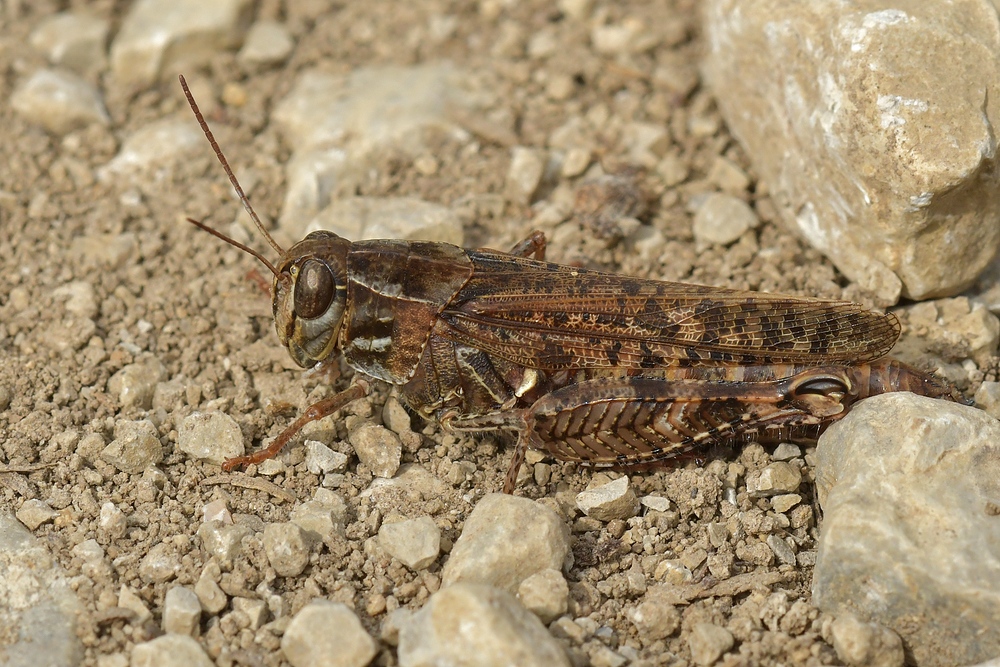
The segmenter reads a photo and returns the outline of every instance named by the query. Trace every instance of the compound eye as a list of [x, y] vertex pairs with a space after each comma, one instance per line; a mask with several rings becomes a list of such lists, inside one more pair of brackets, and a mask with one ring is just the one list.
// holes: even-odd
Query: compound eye
[[843, 398], [848, 392], [848, 387], [843, 383], [835, 379], [829, 378], [817, 378], [802, 383], [795, 388], [795, 393], [799, 395], [807, 394], [824, 396], [839, 400]]
[[293, 298], [295, 316], [306, 319], [314, 319], [324, 314], [332, 303], [336, 292], [336, 285], [334, 277], [328, 266], [323, 262], [312, 259], [307, 259], [301, 265], [295, 282]]

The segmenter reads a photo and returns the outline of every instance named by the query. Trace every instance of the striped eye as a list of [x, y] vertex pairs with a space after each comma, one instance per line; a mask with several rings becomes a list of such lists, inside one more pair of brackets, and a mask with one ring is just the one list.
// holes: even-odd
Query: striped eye
[[295, 282], [293, 297], [294, 312], [296, 316], [305, 319], [314, 319], [324, 314], [332, 303], [336, 292], [335, 278], [327, 265], [320, 261], [313, 259], [306, 259], [300, 266]]

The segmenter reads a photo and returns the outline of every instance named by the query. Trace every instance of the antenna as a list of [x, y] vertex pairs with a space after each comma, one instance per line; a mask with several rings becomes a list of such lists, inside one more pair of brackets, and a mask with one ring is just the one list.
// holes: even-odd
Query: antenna
[[[284, 254], [284, 252], [267, 231], [249, 201], [238, 181], [201, 112], [189, 88], [183, 75], [179, 75], [179, 80], [184, 93], [191, 108], [204, 133], [209, 141], [232, 184], [243, 206], [259, 231], [275, 251], [280, 254]], [[211, 233], [221, 239], [251, 254], [260, 260], [277, 276], [277, 272], [274, 267], [258, 253], [245, 246], [206, 226], [189, 218], [188, 220], [200, 228]]]

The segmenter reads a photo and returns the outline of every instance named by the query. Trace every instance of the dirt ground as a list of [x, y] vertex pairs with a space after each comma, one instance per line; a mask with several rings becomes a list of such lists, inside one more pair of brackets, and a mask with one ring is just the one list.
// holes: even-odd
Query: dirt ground
[[[109, 499], [129, 515], [129, 531], [102, 545], [117, 567], [113, 578], [78, 590], [86, 614], [81, 627], [89, 664], [157, 635], [158, 611], [169, 586], [196, 582], [206, 560], [196, 536], [204, 504], [223, 497], [236, 518], [250, 524], [286, 520], [291, 504], [260, 490], [204, 483], [220, 473], [218, 467], [191, 460], [175, 448], [179, 422], [194, 410], [221, 409], [237, 419], [249, 449], [274, 436], [309, 403], [333, 390], [295, 368], [275, 337], [268, 298], [248, 275], [257, 262], [183, 222], [188, 215], [225, 230], [242, 212], [207, 144], [174, 168], [134, 185], [94, 177], [134, 129], [185, 105], [175, 79], [135, 95], [119, 87], [107, 72], [99, 80], [112, 121], [61, 137], [50, 136], [0, 103], [0, 466], [22, 471], [0, 473], [0, 510], [15, 511], [28, 497], [46, 500], [60, 515], [36, 530], [72, 577], [82, 572], [70, 548], [97, 535], [97, 508]], [[186, 74], [219, 97], [202, 102], [234, 168], [254, 166], [253, 203], [265, 220], [277, 220], [286, 183], [282, 167], [291, 152], [269, 123], [269, 111], [289, 92], [298, 72], [324, 62], [343, 72], [360, 66], [451, 60], [493, 77], [519, 145], [544, 147], [551, 133], [575, 115], [605, 112], [610, 119], [596, 158], [610, 170], [630, 162], [614, 119], [666, 124], [671, 130], [669, 152], [688, 175], [669, 189], [655, 170], [635, 177], [644, 202], [632, 215], [662, 233], [662, 246], [651, 261], [629, 244], [633, 227], [564, 226], [551, 236], [550, 259], [662, 279], [865, 301], [820, 255], [772, 222], [772, 207], [741, 150], [727, 133], [708, 92], [696, 83], [700, 43], [696, 1], [596, 3], [609, 24], [628, 16], [658, 27], [659, 47], [618, 59], [593, 52], [585, 24], [567, 20], [552, 2], [347, 2], [313, 21], [287, 13], [278, 0], [263, 0], [256, 14], [288, 21], [297, 44], [284, 66], [249, 73], [230, 52], [219, 53], [208, 68]], [[736, 558], [733, 573], [779, 574], [780, 584], [691, 601], [679, 632], [651, 643], [638, 638], [624, 611], [633, 601], [601, 592], [601, 583], [631, 567], [633, 554], [619, 546], [622, 526], [578, 524], [574, 530], [576, 565], [568, 574], [577, 615], [591, 615], [615, 631], [609, 646], [631, 645], [645, 664], [690, 664], [686, 638], [691, 624], [707, 618], [725, 626], [734, 608], [751, 596], [761, 605], [775, 589], [807, 604], [817, 524], [810, 519], [798, 531], [799, 565], [757, 565]], [[375, 589], [414, 609], [437, 587], [443, 557], [423, 576], [383, 563], [370, 564], [363, 544], [379, 520], [358, 496], [373, 479], [352, 457], [341, 489], [351, 512], [346, 554], [319, 553], [305, 574], [271, 583], [293, 612], [319, 595], [350, 601], [376, 638], [383, 619], [367, 605]], [[374, 196], [410, 195], [446, 205], [504, 194], [511, 147], [484, 140], [475, 152], [443, 139], [435, 151], [437, 169], [417, 169], [406, 156], [386, 154], [355, 193]], [[475, 472], [428, 505], [405, 510], [435, 515], [449, 544], [458, 538], [469, 501], [501, 487], [510, 452], [494, 439], [460, 439], [415, 421], [424, 446], [403, 456], [442, 477], [459, 460], [475, 463]], [[662, 532], [654, 553], [674, 557], [706, 544], [706, 526], [720, 519], [719, 488], [728, 463], [721, 461], [633, 475], [638, 495], [663, 494], [678, 506], [678, 524]], [[763, 222], [730, 246], [698, 247], [691, 232], [692, 209], [700, 196], [719, 189], [709, 174], [720, 155], [751, 176], [744, 197]], [[0, 34], [1, 99], [8, 99], [19, 79], [46, 63], [28, 44], [28, 34], [47, 13], [84, 6], [118, 25], [127, 2], [31, 2], [6, 21]], [[110, 443], [117, 420], [151, 418], [166, 449], [161, 481], [120, 472], [78, 447], [93, 433]], [[742, 659], [759, 664], [836, 663], [834, 649], [821, 638], [819, 612], [807, 606], [808, 630], [792, 637], [764, 627], [739, 638]], [[122, 407], [107, 382], [120, 368], [154, 356], [184, 391], [148, 411]], [[466, 245], [507, 248], [531, 230], [539, 209], [503, 200], [503, 205], [467, 218]], [[213, 657], [242, 655], [244, 664], [283, 664], [271, 645], [244, 644], [237, 630], [224, 625], [203, 642]], [[181, 552], [182, 571], [168, 584], [146, 584], [137, 573], [138, 557], [169, 536]], [[539, 74], [522, 49], [498, 54], [492, 47], [515, 27], [526, 41], [540, 30], [553, 30], [561, 45]], [[530, 482], [517, 493], [534, 498], [570, 499], [590, 481], [592, 472], [552, 462], [552, 476], [545, 487]], [[319, 479], [305, 470], [301, 444], [285, 454], [288, 471], [271, 480], [302, 501], [311, 497]], [[124, 584], [133, 587], [156, 616], [146, 625], [101, 616]], [[89, 317], [68, 311], [58, 287], [76, 280], [91, 283], [96, 305]], [[258, 553], [246, 557], [230, 575], [252, 591], [266, 568]], [[453, 16], [454, 26], [439, 39], [407, 39], [412, 27]], [[286, 404], [265, 401], [247, 378], [267, 374]], [[752, 471], [771, 461], [762, 448], [728, 455]], [[570, 94], [554, 100], [545, 82], [566, 74], [573, 83]], [[693, 86], [663, 84], [653, 74], [663, 63]], [[364, 417], [380, 414], [386, 391], [380, 389], [368, 405], [349, 410]], [[586, 663], [589, 653], [567, 641], [577, 663]], [[378, 662], [394, 665], [393, 649], [385, 645]], [[809, 506], [813, 489], [808, 478], [800, 490]], [[563, 179], [559, 185], [575, 190], [582, 179]], [[742, 504], [757, 507], [740, 487]]]

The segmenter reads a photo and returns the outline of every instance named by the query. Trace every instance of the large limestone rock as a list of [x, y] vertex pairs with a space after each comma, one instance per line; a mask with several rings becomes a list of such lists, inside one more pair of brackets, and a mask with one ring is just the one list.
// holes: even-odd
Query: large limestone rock
[[1000, 246], [1000, 189], [995, 168], [1000, 72], [1000, 22], [989, 0], [959, 0], [949, 3], [919, 0], [895, 5], [878, 0], [850, 0], [838, 3], [785, 0], [710, 0], [705, 3], [709, 50], [703, 69], [732, 132], [743, 143], [771, 192], [784, 220], [834, 261], [838, 268], [888, 305], [902, 296], [918, 299], [954, 294], [969, 286]]

